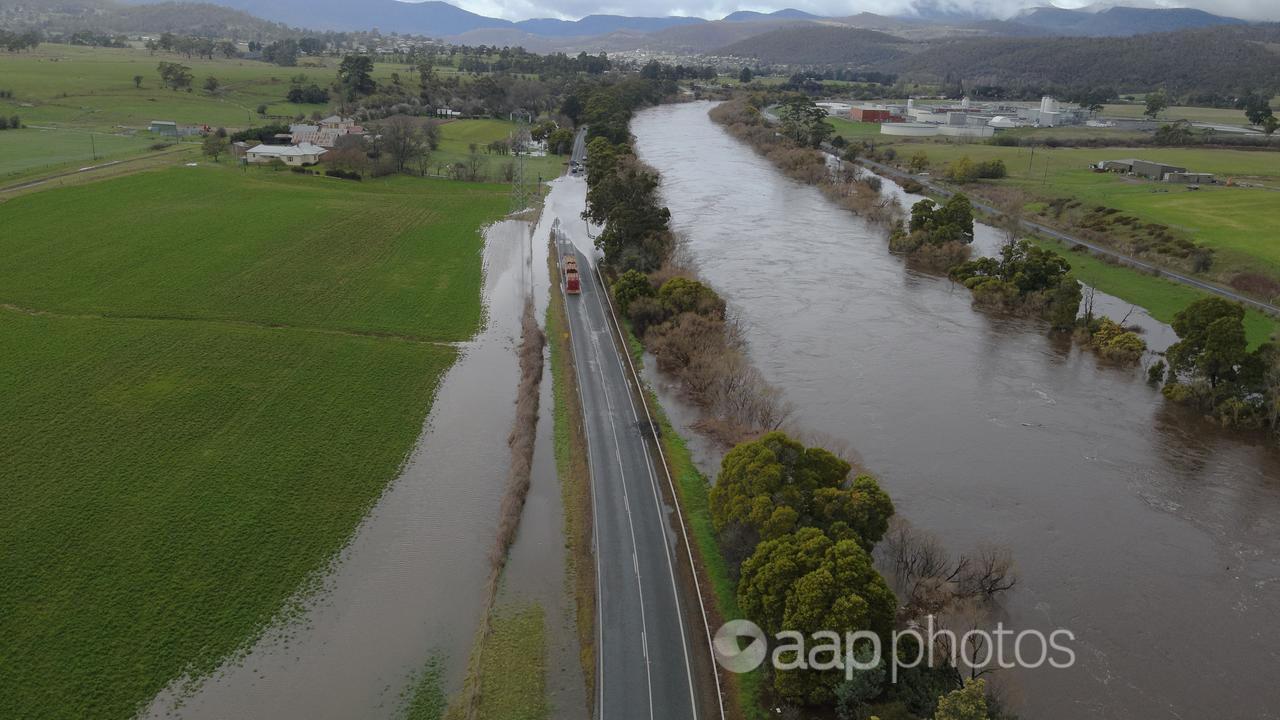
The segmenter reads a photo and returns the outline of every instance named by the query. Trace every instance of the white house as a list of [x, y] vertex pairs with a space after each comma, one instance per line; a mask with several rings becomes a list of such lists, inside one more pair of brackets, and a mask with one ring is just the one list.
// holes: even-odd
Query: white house
[[246, 154], [247, 161], [253, 163], [267, 163], [277, 158], [289, 165], [309, 165], [318, 163], [322, 155], [327, 152], [324, 148], [305, 142], [297, 145], [268, 145], [262, 144], [248, 150]]

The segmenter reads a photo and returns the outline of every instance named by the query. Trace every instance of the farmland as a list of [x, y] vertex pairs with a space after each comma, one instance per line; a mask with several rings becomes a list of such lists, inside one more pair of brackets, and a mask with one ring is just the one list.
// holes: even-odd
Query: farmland
[[[1192, 148], [1048, 148], [1006, 147], [975, 143], [902, 142], [893, 145], [900, 161], [921, 152], [927, 155], [931, 172], [940, 177], [950, 163], [964, 156], [976, 161], [999, 159], [1008, 167], [1008, 178], [983, 185], [1015, 188], [1025, 193], [1028, 199], [1074, 198], [1088, 205], [1105, 205], [1132, 215], [1145, 222], [1164, 224], [1193, 241], [1216, 250], [1215, 270], [1222, 273], [1260, 269], [1280, 278], [1280, 248], [1270, 240], [1280, 233], [1280, 154], [1264, 151]], [[1205, 186], [1195, 192], [1180, 184], [1159, 183], [1089, 170], [1089, 164], [1102, 160], [1133, 157], [1163, 162], [1205, 172], [1252, 187]]]
[[0, 717], [123, 717], [182, 672], [205, 673], [256, 635], [335, 555], [398, 469], [419, 434], [440, 376], [481, 322], [479, 227], [507, 209], [502, 187], [402, 177], [355, 183], [278, 172], [178, 167], [23, 196], [1, 204], [0, 364], [0, 429], [7, 439], [0, 463], [5, 500], [0, 515], [0, 645], [8, 651], [0, 678]]

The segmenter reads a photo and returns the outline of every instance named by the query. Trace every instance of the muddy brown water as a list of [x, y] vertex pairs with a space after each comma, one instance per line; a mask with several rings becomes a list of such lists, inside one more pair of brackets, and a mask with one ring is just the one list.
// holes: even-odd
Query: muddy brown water
[[[535, 279], [546, 294], [545, 249], [537, 262], [530, 256], [532, 227], [527, 222], [507, 220], [487, 228], [484, 255], [486, 324], [480, 335], [462, 346], [458, 362], [445, 374], [419, 441], [398, 478], [390, 484], [324, 582], [324, 590], [306, 601], [304, 613], [272, 628], [241, 658], [236, 658], [191, 693], [176, 685], [156, 698], [145, 714], [151, 717], [214, 718], [341, 719], [395, 716], [414, 675], [430, 657], [444, 658], [446, 688], [458, 689], [482, 612], [499, 507], [506, 483], [510, 454], [506, 442], [514, 417], [520, 309]], [[543, 572], [556, 572], [563, 552], [546, 556]]]
[[[1074, 668], [1012, 671], [1025, 718], [1280, 718], [1280, 629], [1280, 453], [1260, 439], [1223, 433], [1165, 403], [1136, 370], [1109, 367], [1069, 343], [1050, 336], [1039, 322], [993, 316], [971, 308], [967, 291], [937, 276], [913, 271], [887, 252], [884, 233], [828, 202], [817, 190], [791, 181], [707, 119], [708, 102], [657, 107], [638, 114], [632, 126], [640, 156], [662, 173], [664, 199], [704, 276], [722, 293], [747, 327], [752, 359], [795, 405], [798, 424], [852, 443], [910, 520], [939, 534], [954, 551], [988, 539], [1013, 547], [1022, 580], [1005, 604], [1006, 623], [1014, 628], [1069, 629], [1076, 635]], [[1168, 328], [1137, 312], [1153, 347], [1165, 347], [1173, 336]], [[978, 246], [987, 251], [999, 243], [996, 230], [980, 226]], [[1130, 306], [1102, 296], [1098, 307], [1118, 318]]]

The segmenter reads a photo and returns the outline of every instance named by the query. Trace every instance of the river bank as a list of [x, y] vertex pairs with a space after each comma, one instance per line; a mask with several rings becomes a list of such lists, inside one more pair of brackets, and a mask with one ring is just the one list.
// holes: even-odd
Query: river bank
[[[1136, 370], [1120, 370], [1048, 336], [1039, 322], [985, 315], [970, 307], [967, 290], [942, 278], [914, 271], [884, 250], [883, 234], [825, 200], [818, 192], [787, 179], [709, 122], [705, 103], [662, 107], [640, 112], [632, 125], [641, 159], [661, 172], [663, 197], [703, 276], [720, 291], [745, 326], [751, 359], [796, 407], [795, 422], [845, 439], [860, 450], [904, 514], [958, 548], [989, 538], [1013, 548], [1024, 579], [1005, 608], [1007, 626], [1050, 630], [1065, 626], [1077, 634], [1078, 663], [1071, 670], [1018, 672], [1026, 715], [1047, 718], [1119, 718], [1216, 713], [1226, 696], [1237, 714], [1263, 716], [1280, 701], [1261, 670], [1276, 661], [1277, 631], [1265, 629], [1280, 604], [1268, 588], [1280, 572], [1277, 512], [1280, 508], [1280, 457], [1268, 447], [1213, 432], [1189, 414], [1166, 406]], [[1150, 347], [1167, 346], [1168, 326], [1144, 319]], [[975, 250], [999, 245], [1000, 233], [979, 224]], [[1123, 317], [1130, 304], [1115, 299], [1114, 317]]]

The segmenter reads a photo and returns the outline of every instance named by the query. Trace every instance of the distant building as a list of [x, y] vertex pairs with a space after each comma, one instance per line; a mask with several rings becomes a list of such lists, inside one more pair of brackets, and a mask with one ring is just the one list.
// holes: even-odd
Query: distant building
[[851, 120], [859, 122], [875, 122], [879, 123], [900, 121], [902, 118], [895, 115], [892, 110], [886, 108], [854, 107], [849, 110], [848, 115]]
[[172, 121], [154, 120], [149, 123], [148, 129], [150, 132], [163, 135], [176, 137], [179, 135], [177, 122]]
[[343, 117], [338, 115], [332, 115], [319, 121], [319, 127], [326, 129], [344, 129], [356, 126], [355, 119]]
[[1210, 173], [1196, 172], [1171, 172], [1165, 174], [1163, 178], [1163, 182], [1184, 183], [1195, 185], [1204, 184], [1212, 184], [1216, 183], [1216, 176]]
[[310, 143], [305, 143], [298, 145], [259, 145], [246, 151], [247, 161], [251, 163], [266, 163], [278, 159], [287, 164], [296, 166], [317, 164], [328, 150]]
[[1105, 160], [1094, 167], [1104, 171], [1129, 174], [1157, 181], [1192, 182], [1197, 181], [1179, 179], [1169, 180], [1170, 176], [1185, 177], [1193, 175], [1209, 177], [1212, 183], [1212, 175], [1205, 173], [1187, 173], [1187, 168], [1138, 159], [1125, 159], [1121, 160]]
[[311, 144], [327, 149], [331, 149], [337, 145], [339, 138], [349, 135], [363, 136], [365, 131], [363, 127], [351, 124], [349, 120], [340, 120], [337, 124], [329, 123], [334, 126], [297, 124], [290, 126], [291, 135], [287, 136], [289, 142], [296, 145]]

